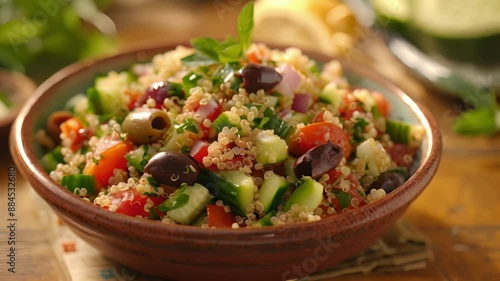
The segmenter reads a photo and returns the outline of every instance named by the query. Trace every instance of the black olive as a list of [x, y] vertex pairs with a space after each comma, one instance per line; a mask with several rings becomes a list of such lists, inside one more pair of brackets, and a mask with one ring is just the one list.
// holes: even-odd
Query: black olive
[[328, 142], [327, 143], [316, 146], [307, 151], [307, 152], [298, 158], [295, 164], [294, 171], [295, 175], [299, 178], [303, 176], [309, 176], [315, 179], [320, 178], [324, 174], [334, 169], [341, 161], [344, 155], [342, 149], [338, 145]]
[[152, 157], [144, 168], [144, 172], [150, 174], [157, 183], [177, 187], [184, 183], [190, 185], [194, 184], [198, 175], [199, 171], [197, 164], [193, 159], [179, 152], [168, 151], [158, 153]]
[[243, 88], [249, 93], [256, 93], [258, 90], [262, 89], [266, 92], [274, 88], [276, 85], [280, 83], [282, 79], [282, 75], [272, 68], [267, 66], [250, 63], [243, 68], [239, 71], [243, 78], [243, 82], [241, 86]]
[[404, 176], [401, 173], [397, 172], [384, 172], [370, 185], [367, 191], [369, 192], [370, 190], [375, 189], [382, 189], [387, 193], [391, 192], [392, 191], [403, 184], [406, 180]]

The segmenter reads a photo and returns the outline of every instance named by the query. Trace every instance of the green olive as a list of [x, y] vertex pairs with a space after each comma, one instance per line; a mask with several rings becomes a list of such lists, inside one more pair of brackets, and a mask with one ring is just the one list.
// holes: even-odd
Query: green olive
[[149, 144], [155, 142], [164, 136], [170, 126], [170, 119], [165, 111], [157, 109], [136, 109], [128, 114], [122, 124], [122, 132], [127, 134], [129, 140], [137, 144]]

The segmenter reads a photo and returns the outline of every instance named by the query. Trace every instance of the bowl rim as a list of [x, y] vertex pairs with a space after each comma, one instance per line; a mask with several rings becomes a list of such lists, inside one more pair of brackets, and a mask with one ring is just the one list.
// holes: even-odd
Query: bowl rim
[[[52, 180], [44, 170], [37, 158], [35, 148], [29, 144], [36, 135], [33, 129], [34, 121], [29, 118], [33, 113], [42, 111], [33, 106], [43, 103], [57, 88], [67, 80], [77, 78], [79, 73], [116, 60], [131, 57], [139, 58], [145, 56], [151, 59], [154, 55], [163, 53], [180, 45], [190, 46], [182, 42], [178, 44], [163, 44], [151, 47], [130, 49], [116, 54], [94, 59], [76, 62], [60, 70], [51, 76], [37, 88], [34, 94], [22, 107], [11, 129], [10, 138], [10, 150], [16, 166], [21, 167], [21, 172], [38, 194], [46, 201], [51, 201], [51, 207], [57, 211], [65, 210], [79, 216], [92, 224], [102, 226], [112, 224], [125, 224], [128, 228], [124, 236], [137, 239], [143, 238], [166, 239], [172, 235], [182, 234], [181, 240], [200, 241], [207, 241], [207, 235], [221, 237], [228, 243], [234, 242], [236, 235], [238, 240], [250, 237], [271, 238], [280, 233], [286, 232], [291, 233], [297, 232], [304, 233], [310, 232], [313, 237], [315, 232], [332, 224], [339, 225], [348, 220], [350, 227], [356, 227], [372, 219], [377, 209], [382, 209], [387, 214], [415, 200], [428, 184], [432, 178], [439, 164], [442, 150], [442, 141], [436, 120], [425, 106], [414, 101], [400, 88], [370, 67], [356, 61], [350, 61], [343, 58], [330, 56], [309, 51], [302, 51], [305, 55], [323, 62], [337, 60], [342, 64], [343, 72], [349, 72], [368, 79], [385, 88], [401, 99], [414, 113], [425, 130], [428, 141], [427, 150], [422, 153], [421, 164], [410, 178], [402, 185], [379, 200], [355, 209], [314, 222], [301, 223], [259, 228], [245, 228], [235, 229], [227, 228], [203, 229], [198, 227], [179, 225], [170, 225], [159, 222], [110, 212], [93, 204], [84, 201]], [[286, 46], [267, 45], [273, 48], [286, 48]], [[291, 239], [292, 237], [285, 235], [279, 235], [283, 239]], [[399, 201], [393, 199], [399, 197], [409, 197]], [[400, 202], [396, 204], [390, 204], [390, 201]], [[414, 187], [422, 181], [419, 188]], [[49, 194], [55, 197], [49, 200]], [[253, 240], [247, 240], [250, 245]], [[132, 64], [138, 60], [129, 62]]]

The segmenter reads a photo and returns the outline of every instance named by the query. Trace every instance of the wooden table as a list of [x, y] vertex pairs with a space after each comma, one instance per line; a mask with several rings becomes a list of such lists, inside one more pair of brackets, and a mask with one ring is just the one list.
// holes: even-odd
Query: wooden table
[[[360, 281], [399, 280], [415, 281], [500, 280], [500, 170], [500, 138], [468, 138], [455, 135], [451, 130], [453, 115], [456, 110], [457, 101], [444, 97], [434, 89], [422, 83], [390, 54], [380, 39], [375, 37], [365, 47], [362, 51], [355, 54], [352, 58], [366, 62], [396, 83], [415, 99], [429, 107], [440, 124], [443, 132], [444, 150], [441, 164], [435, 177], [427, 189], [409, 209], [403, 217], [430, 239], [435, 259], [424, 269], [407, 272], [346, 276], [334, 280], [356, 280]], [[185, 41], [194, 36], [224, 37], [228, 33], [234, 35], [236, 18], [243, 1], [221, 1], [229, 5], [223, 10], [216, 10], [212, 4], [218, 1], [194, 2], [200, 4], [187, 4], [180, 1], [117, 1], [108, 13], [117, 24], [119, 44], [124, 48]], [[13, 167], [4, 136], [0, 145], [2, 159], [0, 166], [0, 220], [1, 224], [0, 231], [0, 280], [63, 280], [62, 270], [51, 245], [43, 221], [39, 221], [32, 191], [18, 172], [16, 179], [16, 238], [17, 255], [16, 274], [9, 273], [5, 262], [9, 249], [6, 242], [10, 233], [7, 228], [7, 175], [9, 167]]]

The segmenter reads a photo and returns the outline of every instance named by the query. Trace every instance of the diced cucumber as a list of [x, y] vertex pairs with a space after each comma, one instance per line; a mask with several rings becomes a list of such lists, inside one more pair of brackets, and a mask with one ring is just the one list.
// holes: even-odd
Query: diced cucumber
[[131, 81], [132, 81], [132, 77], [130, 73], [124, 71], [119, 73], [111, 72], [106, 76], [96, 78], [94, 88], [89, 88], [88, 93], [89, 104], [95, 113], [100, 115], [119, 112], [121, 110], [126, 106], [125, 104], [124, 93]]
[[292, 112], [290, 120], [298, 124], [301, 123], [305, 124], [309, 124], [311, 120], [310, 121], [310, 117], [308, 114], [299, 112]]
[[45, 171], [50, 172], [56, 169], [58, 163], [65, 163], [64, 158], [61, 152], [61, 146], [58, 146], [53, 149], [42, 156], [41, 161], [43, 167], [44, 167]]
[[295, 174], [294, 169], [297, 158], [294, 157], [290, 155], [288, 155], [288, 158], [283, 162], [283, 166], [285, 171], [285, 173], [287, 176], [287, 178], [289, 178], [294, 181], [295, 183], [298, 179]]
[[263, 217], [256, 222], [257, 225], [264, 226], [272, 226], [271, 218], [276, 215], [276, 211], [273, 210]]
[[400, 143], [409, 144], [411, 140], [411, 137], [412, 125], [408, 123], [401, 121], [391, 119], [387, 119], [386, 122], [386, 132], [391, 138], [394, 142]]
[[208, 222], [207, 218], [207, 214], [206, 209], [200, 213], [190, 224], [190, 225], [195, 226], [201, 227], [203, 224], [207, 224]]
[[73, 175], [69, 175], [63, 176], [61, 184], [63, 186], [70, 191], [78, 195], [82, 194], [81, 193], [81, 189], [84, 188], [88, 191], [83, 196], [88, 196], [96, 193], [95, 186], [95, 177], [92, 175], [75, 174]]
[[282, 202], [283, 196], [289, 186], [289, 182], [281, 176], [277, 175], [270, 171], [268, 175], [264, 180], [259, 190], [259, 197], [258, 201], [263, 204], [263, 212], [266, 213], [276, 209], [278, 205]]
[[290, 210], [293, 205], [298, 205], [299, 207], [306, 206], [309, 212], [313, 211], [321, 204], [323, 197], [323, 185], [311, 178], [305, 178], [303, 182], [292, 194], [286, 203], [284, 208], [284, 212]]
[[279, 117], [274, 111], [267, 107], [264, 111], [264, 117], [262, 121], [261, 120], [262, 129], [269, 130], [273, 130], [276, 135], [285, 140], [287, 140], [295, 131], [294, 127], [290, 125]]
[[[176, 126], [171, 126], [168, 133], [166, 134], [167, 136], [165, 140], [165, 145], [160, 148], [160, 151], [175, 151], [179, 152], [185, 146], [186, 142], [186, 138], [184, 132], [179, 133], [175, 127]], [[192, 133], [193, 135], [194, 137], [194, 133]]]
[[216, 173], [205, 169], [201, 169], [198, 178], [199, 181], [207, 187], [213, 196], [222, 200], [231, 207], [231, 209], [234, 213], [245, 217], [247, 213], [247, 208], [253, 204], [254, 199], [253, 195], [254, 191], [254, 182], [251, 176], [239, 171], [223, 171]]
[[266, 130], [258, 133], [256, 137], [255, 143], [256, 147], [256, 161], [265, 165], [270, 164], [278, 163], [283, 161], [287, 158], [288, 154], [288, 147], [285, 141], [278, 136], [274, 134], [272, 130]]
[[319, 98], [322, 102], [330, 104], [336, 109], [338, 109], [342, 100], [342, 96], [340, 92], [336, 83], [332, 82], [330, 82], [323, 88], [319, 95]]
[[135, 168], [141, 172], [143, 172], [145, 166], [151, 158], [156, 152], [156, 149], [149, 145], [142, 145], [136, 149], [129, 152], [125, 155], [125, 157], [131, 166], [135, 167]]
[[236, 113], [229, 111], [225, 111], [220, 114], [214, 121], [212, 125], [217, 129], [217, 132], [221, 132], [224, 127], [228, 127], [229, 128], [235, 127], [239, 128], [241, 119]]
[[277, 107], [280, 97], [272, 95], [266, 95], [267, 102], [264, 104], [266, 107], [273, 108]]
[[170, 218], [182, 224], [187, 225], [194, 221], [198, 216], [204, 209], [211, 197], [207, 188], [200, 184], [196, 183], [192, 186], [186, 186], [182, 194], [186, 194], [189, 198], [187, 202], [180, 207], [167, 211], [166, 215]]

